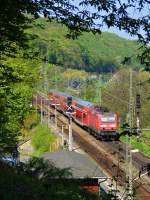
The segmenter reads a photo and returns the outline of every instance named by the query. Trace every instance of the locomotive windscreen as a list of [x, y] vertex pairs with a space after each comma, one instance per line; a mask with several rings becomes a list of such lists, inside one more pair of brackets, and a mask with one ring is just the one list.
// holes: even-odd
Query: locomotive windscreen
[[103, 122], [115, 122], [115, 115], [113, 114], [109, 115], [103, 115], [100, 117], [100, 121]]

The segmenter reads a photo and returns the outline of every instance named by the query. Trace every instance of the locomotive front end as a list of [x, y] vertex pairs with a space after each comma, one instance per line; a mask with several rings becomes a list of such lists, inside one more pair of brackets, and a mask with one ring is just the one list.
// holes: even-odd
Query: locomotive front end
[[99, 116], [99, 135], [101, 139], [117, 139], [118, 137], [118, 117], [117, 113], [101, 113]]

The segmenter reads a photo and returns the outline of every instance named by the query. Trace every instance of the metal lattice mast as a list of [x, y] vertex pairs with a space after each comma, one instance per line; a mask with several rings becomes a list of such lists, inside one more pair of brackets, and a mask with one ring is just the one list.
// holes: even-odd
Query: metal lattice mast
[[98, 74], [97, 77], [98, 83], [97, 81], [96, 92], [96, 102], [98, 106], [101, 106], [102, 102], [101, 95], [101, 74]]
[[131, 137], [133, 130], [133, 122], [134, 106], [133, 89], [133, 73], [131, 68], [130, 71], [130, 79], [129, 96], [129, 117], [128, 121], [129, 125], [129, 134], [126, 135], [126, 160], [127, 168], [126, 175], [127, 183], [126, 187], [127, 191], [127, 195], [126, 199], [128, 200], [132, 200], [133, 198], [133, 192], [132, 175], [132, 153], [130, 148], [131, 146]]
[[46, 65], [47, 65], [49, 60], [48, 59], [48, 47], [47, 45], [46, 51], [46, 55], [44, 61], [43, 73], [44, 83], [44, 92], [46, 92], [47, 94], [48, 90], [48, 80], [47, 76]]
[[139, 86], [138, 90], [139, 90], [137, 94], [136, 92], [136, 119], [137, 133], [137, 140], [138, 142], [141, 136], [141, 132], [140, 121], [140, 116], [141, 102], [141, 81], [139, 81]]
[[69, 151], [72, 151], [73, 147], [73, 143], [72, 130], [72, 114], [69, 114], [69, 142], [68, 140], [69, 146]]
[[102, 104], [102, 97], [101, 84], [101, 73], [99, 76], [99, 106], [103, 105]]

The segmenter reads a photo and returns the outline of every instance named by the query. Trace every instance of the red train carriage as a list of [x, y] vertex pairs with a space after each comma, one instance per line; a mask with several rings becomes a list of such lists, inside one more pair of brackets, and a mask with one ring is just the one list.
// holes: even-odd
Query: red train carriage
[[79, 124], [84, 127], [88, 128], [88, 129], [91, 133], [95, 135], [96, 138], [103, 139], [117, 139], [118, 137], [118, 117], [117, 113], [114, 113], [110, 112], [102, 107], [98, 107], [94, 104], [90, 102], [81, 100], [81, 99], [73, 97], [61, 92], [51, 91], [48, 95], [51, 105], [53, 105], [57, 104], [57, 109], [58, 109], [65, 113], [68, 108], [67, 101], [68, 97], [72, 97], [72, 106], [76, 114], [74, 116], [73, 114], [73, 119]]
[[65, 94], [58, 92], [54, 91], [50, 91], [48, 95], [49, 101], [50, 99], [50, 103], [52, 106], [56, 106], [56, 108], [62, 111], [66, 110], [67, 109], [66, 98]]
[[76, 114], [75, 113], [74, 119], [76, 122], [83, 126], [88, 126], [88, 121], [89, 111], [93, 109], [94, 108], [94, 104], [90, 102], [81, 100], [82, 99], [77, 98], [73, 98], [75, 102], [75, 104], [71, 107], [73, 107]]
[[50, 91], [48, 94], [48, 98], [50, 102], [50, 103], [52, 106], [58, 104], [60, 100], [59, 101], [59, 96], [57, 95], [58, 94], [53, 91]]

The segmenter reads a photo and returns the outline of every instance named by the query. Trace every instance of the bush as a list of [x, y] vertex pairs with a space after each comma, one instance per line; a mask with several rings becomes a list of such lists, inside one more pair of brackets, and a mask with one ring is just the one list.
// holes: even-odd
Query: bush
[[43, 125], [38, 125], [36, 128], [31, 131], [31, 136], [32, 144], [34, 148], [35, 152], [34, 150], [34, 154], [35, 156], [39, 156], [41, 155], [45, 152], [49, 151], [50, 144], [54, 142], [56, 140], [56, 136], [53, 134], [52, 133], [51, 129], [48, 128], [46, 124], [41, 124]]

